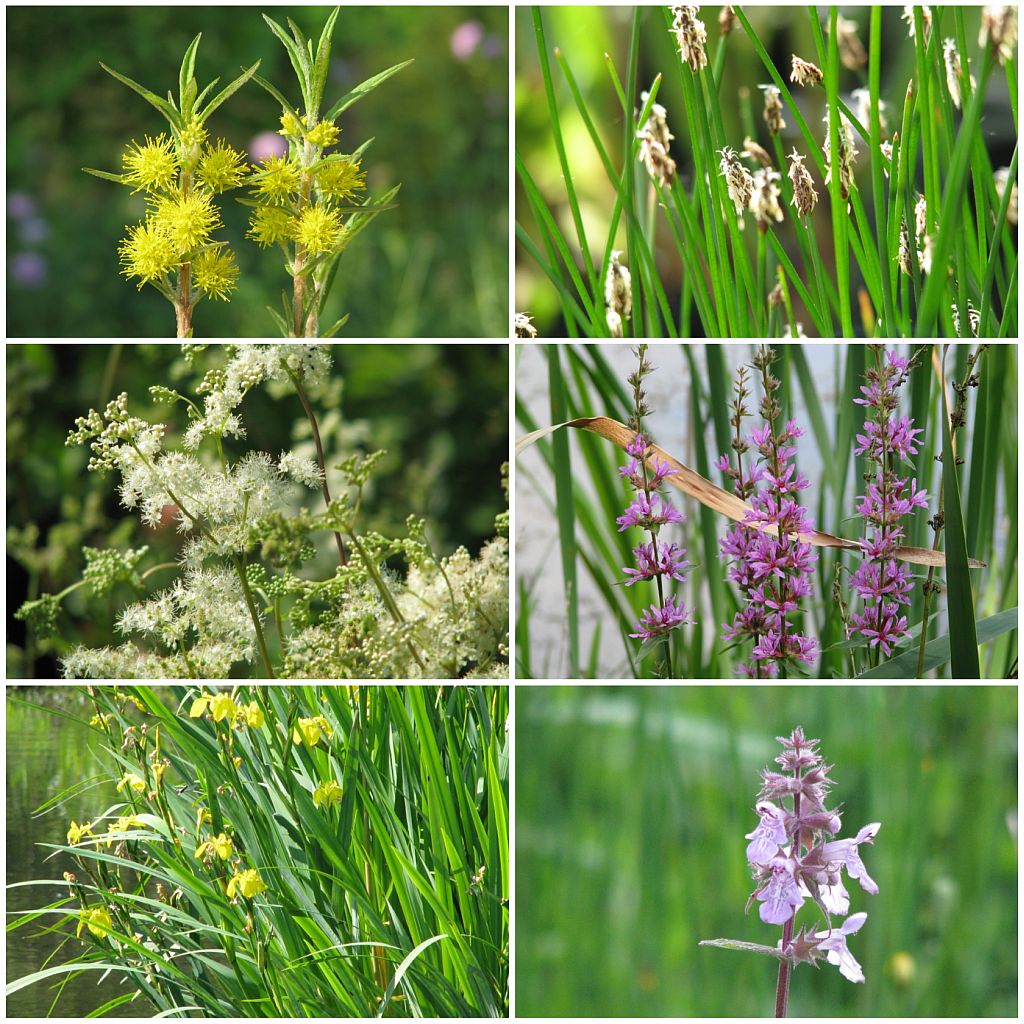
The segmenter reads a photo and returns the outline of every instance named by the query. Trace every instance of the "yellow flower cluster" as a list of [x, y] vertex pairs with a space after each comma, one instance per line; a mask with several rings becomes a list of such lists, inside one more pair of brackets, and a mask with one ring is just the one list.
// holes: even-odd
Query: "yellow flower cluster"
[[314, 805], [320, 808], [326, 809], [340, 802], [342, 798], [342, 788], [336, 780], [332, 779], [323, 783], [314, 790], [313, 797]]
[[[304, 174], [301, 164], [290, 157], [272, 156], [253, 169], [249, 182], [256, 203], [247, 235], [261, 246], [294, 243], [312, 256], [336, 253], [344, 247], [348, 233], [338, 206], [356, 200], [366, 187], [366, 176], [358, 161], [333, 156]], [[321, 122], [305, 136], [321, 146], [334, 144], [339, 129], [328, 122]], [[296, 118], [286, 113], [282, 118], [281, 134], [292, 135], [304, 129], [294, 124]]]
[[293, 729], [292, 736], [293, 745], [303, 743], [310, 747], [316, 746], [322, 737], [325, 741], [332, 739], [334, 732], [333, 728], [324, 716], [320, 715], [312, 718], [299, 718], [297, 723]]
[[82, 909], [76, 934], [79, 938], [86, 926], [92, 935], [102, 939], [114, 925], [109, 913], [103, 906]]
[[245, 726], [258, 729], [264, 725], [265, 717], [257, 702], [253, 701], [243, 705], [236, 703], [230, 693], [222, 692], [213, 695], [204, 692], [201, 696], [195, 699], [189, 712], [189, 718], [198, 718], [209, 712], [210, 717], [216, 722], [227, 720], [231, 727], [238, 728]]
[[143, 223], [126, 227], [127, 234], [118, 247], [122, 274], [138, 281], [139, 289], [146, 283], [168, 284], [167, 277], [179, 267], [193, 264], [193, 287], [212, 297], [226, 300], [236, 286], [238, 271], [233, 255], [223, 243], [214, 243], [212, 233], [224, 225], [212, 197], [243, 184], [248, 172], [244, 156], [221, 139], [209, 146], [205, 127], [195, 122], [185, 127], [175, 140], [162, 133], [154, 139], [146, 135], [142, 144], [132, 141], [123, 154], [121, 180], [135, 191], [146, 191], [150, 209]]
[[195, 858], [201, 859], [208, 855], [216, 854], [222, 861], [227, 861], [231, 856], [234, 849], [232, 840], [227, 834], [222, 832], [216, 838], [200, 843], [195, 852]]
[[266, 890], [266, 886], [255, 869], [249, 869], [242, 871], [236, 872], [228, 882], [227, 889], [228, 898], [234, 898], [236, 892], [248, 899]]

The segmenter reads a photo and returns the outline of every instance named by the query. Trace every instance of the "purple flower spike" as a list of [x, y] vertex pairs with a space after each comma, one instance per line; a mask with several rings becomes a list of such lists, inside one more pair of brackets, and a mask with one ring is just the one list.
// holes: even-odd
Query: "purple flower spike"
[[[647, 531], [649, 540], [632, 548], [637, 567], [623, 567], [626, 587], [645, 582], [655, 582], [658, 600], [645, 611], [630, 637], [644, 641], [664, 637], [673, 629], [695, 621], [692, 613], [683, 602], [665, 589], [671, 582], [686, 583], [686, 570], [690, 567], [685, 548], [676, 543], [658, 538], [663, 526], [684, 523], [684, 516], [658, 493], [665, 479], [677, 474], [679, 470], [654, 454], [652, 441], [642, 430], [642, 418], [650, 411], [646, 404], [643, 381], [652, 368], [646, 359], [647, 345], [639, 345], [635, 351], [638, 359], [638, 369], [628, 378], [634, 394], [634, 410], [629, 422], [634, 435], [625, 448], [630, 458], [619, 470], [620, 477], [633, 488], [633, 499], [616, 521], [620, 533], [635, 526]], [[672, 676], [671, 644], [666, 643], [663, 650], [667, 675]]]
[[[818, 641], [802, 634], [799, 623], [800, 599], [811, 594], [811, 575], [818, 558], [815, 550], [800, 537], [813, 531], [813, 522], [797, 497], [810, 483], [791, 461], [797, 452], [791, 443], [804, 433], [793, 419], [776, 429], [782, 408], [773, 395], [780, 382], [769, 373], [774, 352], [762, 349], [754, 359], [754, 367], [760, 371], [764, 395], [759, 408], [764, 422], [743, 438], [742, 421], [746, 414], [746, 368], [740, 370], [735, 387], [732, 446], [738, 463], [734, 469], [725, 455], [716, 464], [734, 483], [734, 490], [740, 498], [750, 497], [750, 507], [743, 521], [731, 527], [720, 542], [721, 557], [729, 563], [728, 577], [739, 586], [744, 605], [723, 629], [722, 639], [735, 642], [750, 638], [753, 642], [749, 664], [740, 665], [739, 672], [754, 678], [776, 678], [789, 662], [814, 663]], [[757, 462], [744, 464], [742, 456], [753, 448], [760, 454]]]
[[[781, 958], [776, 999], [777, 1016], [785, 1016], [791, 969], [801, 963], [815, 963], [824, 958], [852, 983], [864, 983], [863, 970], [846, 945], [848, 937], [860, 931], [868, 916], [863, 911], [850, 915], [850, 896], [843, 883], [843, 868], [867, 893], [878, 894], [878, 885], [869, 877], [858, 848], [873, 842], [881, 827], [878, 822], [863, 826], [853, 838], [833, 839], [841, 826], [839, 813], [824, 806], [832, 785], [829, 767], [817, 748], [819, 740], [807, 738], [799, 726], [787, 737], [778, 737], [784, 751], [775, 759], [782, 771], [763, 769], [761, 790], [754, 809], [760, 823], [748, 834], [747, 859], [751, 865], [755, 888], [748, 901], [748, 910], [756, 900], [762, 922], [782, 927], [782, 937], [774, 947], [716, 939], [702, 944], [746, 949]], [[810, 931], [806, 924], [797, 929], [797, 916], [805, 903], [814, 903], [829, 926], [827, 931]]]
[[865, 519], [865, 534], [860, 544], [864, 559], [853, 574], [851, 582], [864, 607], [850, 616], [849, 633], [867, 639], [869, 648], [890, 657], [898, 643], [910, 636], [907, 617], [900, 614], [900, 607], [912, 603], [913, 582], [909, 568], [895, 557], [906, 534], [901, 520], [918, 508], [928, 508], [927, 492], [917, 488], [917, 481], [899, 475], [894, 466], [917, 454], [921, 429], [913, 426], [913, 420], [906, 416], [896, 416], [900, 388], [908, 378], [911, 362], [890, 350], [884, 354], [878, 367], [867, 370], [867, 385], [860, 388], [864, 398], [853, 400], [869, 410], [863, 434], [858, 434], [855, 454], [862, 455], [876, 467], [863, 495], [858, 499], [857, 512]]

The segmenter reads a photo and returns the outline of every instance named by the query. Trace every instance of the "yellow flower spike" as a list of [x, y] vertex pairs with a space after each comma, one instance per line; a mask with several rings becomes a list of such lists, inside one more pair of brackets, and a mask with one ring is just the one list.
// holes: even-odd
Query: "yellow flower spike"
[[237, 873], [228, 881], [227, 892], [228, 897], [233, 898], [237, 892], [247, 899], [251, 899], [256, 895], [265, 891], [266, 887], [260, 878], [258, 872], [254, 869], [249, 869]]
[[132, 791], [138, 794], [144, 793], [147, 787], [144, 779], [136, 773], [126, 773], [117, 785], [116, 788], [118, 792], [123, 792], [126, 787], [130, 787]]
[[279, 204], [298, 194], [301, 184], [301, 169], [298, 164], [290, 162], [287, 158], [276, 156], [268, 157], [260, 166], [252, 168], [258, 176], [251, 181], [251, 186], [258, 195], [265, 196], [273, 203]]
[[86, 926], [95, 937], [102, 938], [107, 934], [107, 930], [113, 928], [113, 923], [108, 911], [104, 907], [82, 908], [76, 935], [80, 937]]
[[79, 825], [72, 819], [67, 835], [67, 841], [69, 845], [76, 845], [85, 838], [95, 838], [90, 821]]
[[140, 279], [138, 286], [140, 290], [144, 284], [164, 276], [181, 264], [180, 257], [174, 245], [165, 233], [154, 225], [151, 221], [132, 227], [126, 227], [129, 236], [122, 241], [118, 250], [122, 268], [121, 273], [129, 278], [136, 277]]
[[162, 133], [153, 139], [147, 135], [142, 145], [133, 140], [122, 155], [123, 179], [126, 184], [135, 186], [132, 190], [133, 194], [143, 190], [150, 192], [169, 189], [176, 183], [179, 167], [171, 140]]
[[326, 809], [341, 801], [342, 797], [342, 790], [339, 784], [336, 780], [332, 779], [315, 788], [313, 795], [313, 801], [315, 806]]
[[316, 125], [313, 129], [306, 133], [306, 139], [310, 142], [324, 148], [329, 147], [335, 144], [341, 130], [331, 122], [327, 121], [322, 121]]
[[321, 193], [328, 198], [335, 201], [356, 198], [358, 192], [366, 190], [366, 175], [361, 169], [359, 163], [346, 160], [333, 160], [319, 167], [315, 174], [316, 184]]
[[345, 234], [345, 229], [337, 212], [326, 207], [315, 205], [306, 208], [300, 215], [295, 233], [295, 239], [312, 255], [333, 251], [340, 246]]
[[208, 241], [212, 232], [222, 226], [219, 212], [209, 193], [194, 191], [185, 195], [180, 193], [170, 197], [160, 197], [154, 201], [150, 221], [155, 229], [163, 234], [180, 254], [185, 254]]
[[259, 728], [263, 726], [265, 721], [265, 717], [263, 711], [254, 700], [241, 708], [245, 719], [246, 725], [252, 728]]
[[232, 723], [240, 710], [229, 693], [221, 692], [211, 699], [211, 712], [215, 722], [219, 722], [228, 717]]
[[193, 282], [212, 298], [228, 301], [229, 293], [235, 289], [239, 271], [230, 249], [210, 248], [199, 254], [192, 262]]
[[193, 702], [189, 714], [189, 718], [197, 718], [202, 716], [206, 711], [212, 699], [209, 694], [204, 694]]
[[293, 239], [297, 225], [297, 219], [284, 208], [279, 206], [259, 206], [255, 210], [250, 222], [250, 228], [246, 237], [253, 238], [262, 248], [280, 242], [287, 242]]
[[244, 181], [247, 174], [247, 167], [243, 155], [236, 151], [221, 138], [215, 146], [206, 148], [200, 158], [196, 173], [197, 180], [206, 188], [217, 193], [239, 187]]

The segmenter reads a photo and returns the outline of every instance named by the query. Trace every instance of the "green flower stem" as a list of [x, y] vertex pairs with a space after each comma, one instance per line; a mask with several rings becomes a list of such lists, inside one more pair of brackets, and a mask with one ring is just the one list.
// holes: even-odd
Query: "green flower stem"
[[[325, 504], [329, 508], [332, 499], [330, 494], [326, 476], [326, 469], [321, 440], [315, 415], [306, 395], [299, 376], [288, 367], [287, 371], [299, 398], [310, 424], [316, 450], [318, 466], [321, 472], [321, 489]], [[339, 531], [334, 531], [334, 535], [338, 549], [339, 563], [343, 567], [346, 563], [347, 557], [342, 537]]]
[[[373, 561], [355, 533], [349, 529], [350, 540], [378, 590], [386, 607], [396, 623], [403, 624], [405, 621], [387, 585]], [[426, 667], [412, 643], [407, 638], [406, 645], [422, 671], [426, 672]]]
[[[312, 304], [307, 315], [307, 290], [311, 282], [314, 289], [316, 283], [311, 281], [311, 271], [306, 270], [307, 254], [304, 246], [296, 242], [295, 257], [292, 264], [293, 280], [293, 337], [318, 337], [318, 317], [315, 300]], [[313, 145], [305, 140], [302, 146], [302, 179], [298, 211], [300, 215], [311, 204], [312, 190], [312, 175], [309, 169], [314, 161]]]
[[271, 661], [259, 617], [247, 578], [243, 559], [238, 555], [232, 555], [231, 560], [238, 575], [247, 607], [254, 626], [258, 647], [268, 678], [275, 678]]

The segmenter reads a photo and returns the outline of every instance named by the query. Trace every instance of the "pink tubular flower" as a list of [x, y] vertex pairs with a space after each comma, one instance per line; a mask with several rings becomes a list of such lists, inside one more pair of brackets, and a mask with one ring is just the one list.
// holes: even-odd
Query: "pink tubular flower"
[[667, 544], [663, 543], [655, 549], [654, 543], [641, 545], [633, 549], [638, 568], [623, 567], [623, 571], [630, 577], [626, 582], [627, 587], [644, 580], [650, 580], [660, 575], [682, 582], [686, 582], [685, 570], [692, 564], [684, 557], [685, 551], [676, 544]]
[[817, 948], [825, 952], [829, 963], [839, 967], [841, 974], [850, 981], [856, 983], [863, 983], [865, 979], [861, 966], [847, 948], [847, 936], [858, 932], [867, 919], [867, 913], [861, 912], [850, 916], [840, 926], [829, 931], [815, 933], [814, 938], [819, 940]]
[[[620, 532], [634, 526], [650, 530], [668, 523], [680, 523], [684, 521], [683, 515], [658, 494], [653, 501], [647, 494], [638, 493], [635, 499], [627, 508], [624, 514], [616, 519]], [[660, 509], [656, 503], [660, 503]]]
[[[866, 824], [852, 839], [834, 839], [841, 826], [839, 813], [824, 806], [831, 787], [830, 770], [817, 749], [818, 740], [807, 738], [799, 726], [787, 737], [778, 737], [784, 749], [775, 760], [782, 770], [764, 769], [761, 774], [762, 786], [754, 809], [759, 821], [749, 834], [746, 854], [755, 883], [747, 908], [757, 901], [762, 922], [782, 927], [782, 939], [773, 947], [745, 945], [748, 949], [773, 955], [793, 965], [825, 959], [852, 982], [864, 982], [863, 971], [847, 947], [847, 938], [860, 930], [868, 916], [863, 911], [848, 916], [850, 899], [843, 882], [843, 870], [868, 893], [878, 894], [878, 886], [867, 873], [858, 848], [873, 842], [880, 829], [879, 823]], [[828, 930], [813, 932], [805, 925], [797, 929], [797, 917], [804, 903], [813, 902], [827, 920]], [[735, 947], [731, 940], [713, 940], [708, 944]]]

